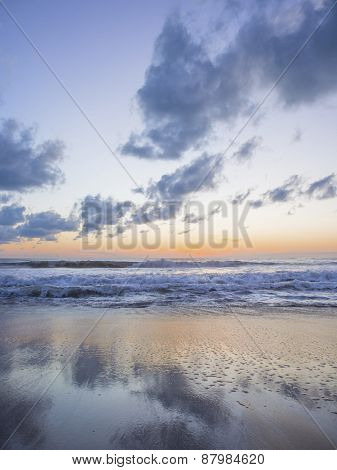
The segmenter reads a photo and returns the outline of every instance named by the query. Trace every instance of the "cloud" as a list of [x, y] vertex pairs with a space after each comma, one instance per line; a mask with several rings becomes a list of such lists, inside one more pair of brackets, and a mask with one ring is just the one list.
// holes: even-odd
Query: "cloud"
[[13, 204], [8, 206], [3, 206], [0, 210], [0, 225], [12, 226], [24, 221], [24, 217], [25, 207], [16, 205], [17, 204]]
[[75, 217], [64, 218], [54, 211], [47, 211], [43, 212], [29, 214], [26, 218], [24, 224], [17, 227], [17, 233], [20, 237], [32, 239], [36, 238], [47, 241], [55, 241], [57, 236], [58, 235], [63, 232], [72, 232], [78, 230], [78, 221]]
[[301, 178], [297, 175], [293, 175], [280, 186], [266, 192], [264, 196], [268, 200], [273, 203], [274, 202], [286, 202], [293, 199], [294, 196], [300, 192]]
[[[241, 24], [234, 38], [222, 46], [216, 53], [210, 54], [208, 44], [203, 40], [194, 36], [178, 15], [169, 16], [155, 44], [153, 60], [146, 73], [144, 84], [137, 92], [137, 100], [143, 117], [144, 129], [139, 134], [133, 133], [121, 149], [122, 154], [144, 158], [178, 159], [186, 150], [200, 147], [210, 136], [216, 124], [230, 123], [241, 116], [247, 115], [252, 108], [252, 98], [256, 93], [269, 89], [316, 27], [327, 10], [332, 4], [332, 0], [325, 1], [321, 6], [310, 0], [303, 0], [299, 3], [300, 9], [289, 2], [278, 2], [256, 1], [240, 3], [242, 11]], [[280, 103], [287, 107], [312, 103], [323, 96], [337, 90], [337, 64], [335, 57], [337, 46], [337, 12], [335, 9], [300, 54], [279, 83], [276, 90]], [[223, 16], [223, 25], [236, 21], [237, 14], [232, 7]], [[221, 44], [224, 28], [219, 28], [219, 43]]]
[[[133, 224], [139, 225], [146, 224], [159, 220], [168, 220], [177, 216], [185, 200], [194, 192], [211, 190], [216, 188], [222, 179], [223, 158], [218, 155], [209, 155], [205, 153], [188, 163], [180, 167], [171, 173], [165, 174], [157, 181], [150, 181], [149, 185], [136, 192], [141, 192], [146, 199], [144, 203], [137, 206], [130, 201], [114, 201], [110, 198], [105, 199], [98, 195], [94, 196], [90, 195], [86, 196], [81, 203], [80, 212], [82, 223], [82, 235], [91, 232], [99, 232], [106, 226], [121, 226], [125, 230]], [[216, 172], [211, 171], [214, 166], [218, 166]]]
[[136, 206], [129, 200], [120, 202], [119, 201], [115, 201], [111, 198], [103, 198], [98, 194], [94, 196], [88, 194], [81, 202], [80, 211], [80, 215], [83, 223], [82, 227], [82, 231], [86, 233], [98, 231], [104, 226], [109, 225], [117, 225], [131, 209]]
[[[150, 184], [145, 191], [146, 195], [151, 199], [156, 199], [172, 201], [177, 200], [182, 200], [192, 193], [198, 191], [205, 191], [215, 189], [221, 181], [222, 177], [223, 159], [218, 155], [209, 155], [205, 153], [188, 164], [182, 166], [172, 173], [163, 175], [158, 181]], [[218, 168], [216, 172], [212, 171], [214, 167]]]
[[[286, 106], [292, 106], [305, 103], [311, 103], [330, 92], [336, 91], [337, 85], [333, 77], [337, 74], [337, 64], [335, 58], [337, 43], [336, 29], [337, 25], [337, 14], [335, 9], [316, 33], [313, 39], [303, 50], [278, 86], [278, 91], [280, 98]], [[258, 30], [261, 36], [257, 37], [256, 33], [250, 37], [260, 40], [258, 47], [252, 47], [253, 57], [260, 59], [260, 63], [269, 66], [262, 71], [267, 73], [266, 81], [273, 81], [288, 64], [290, 60], [304, 43], [317, 26], [325, 13], [334, 3], [330, 0], [324, 2], [320, 8], [311, 1], [302, 1], [301, 20], [295, 30], [291, 29], [288, 34], [277, 34], [277, 30], [271, 31], [268, 25], [262, 25]], [[267, 54], [259, 53], [259, 48], [263, 42], [267, 47]]]
[[336, 179], [335, 174], [331, 174], [327, 176], [310, 184], [309, 188], [305, 192], [305, 194], [310, 197], [314, 197], [320, 200], [326, 199], [333, 198], [337, 196], [337, 183]]
[[255, 136], [243, 143], [239, 148], [233, 155], [232, 158], [236, 159], [239, 163], [245, 162], [251, 159], [256, 149], [260, 146], [261, 142], [261, 138]]
[[[134, 133], [130, 135], [129, 140], [119, 149], [123, 155], [132, 155], [141, 158], [148, 159], [165, 158], [164, 154], [155, 149], [153, 145], [144, 143], [144, 140], [135, 134]], [[170, 158], [178, 158], [179, 154], [176, 156]]]
[[283, 184], [275, 188], [271, 189], [267, 191], [258, 199], [249, 201], [249, 204], [252, 208], [257, 209], [268, 204], [287, 202], [291, 201], [301, 196], [303, 192], [302, 187], [302, 178], [298, 175], [293, 175], [286, 180]]
[[[163, 220], [174, 216], [169, 205], [158, 200], [157, 201], [147, 200], [142, 204], [137, 206], [130, 201], [114, 201], [110, 198], [104, 198], [100, 195], [87, 195], [81, 203], [80, 210], [80, 215], [82, 222], [82, 227], [80, 235], [86, 235], [90, 233], [100, 233], [104, 227], [110, 226], [115, 228], [115, 232], [108, 235], [111, 238], [122, 233], [133, 224], [139, 225], [149, 223], [159, 219]], [[172, 209], [175, 210], [174, 204]]]
[[[161, 33], [156, 41], [153, 62], [147, 71], [144, 85], [137, 91], [137, 99], [144, 118], [145, 131], [138, 135], [133, 133], [126, 144], [121, 148], [121, 152], [126, 155], [132, 155], [142, 158], [150, 158], [175, 159], [180, 158], [182, 153], [188, 149], [199, 145], [212, 129], [214, 119], [228, 119], [239, 113], [246, 104], [242, 102], [240, 88], [243, 80], [236, 73], [233, 67], [235, 58], [230, 54], [217, 64], [212, 62], [203, 43], [194, 39], [178, 16], [174, 15], [168, 18]], [[231, 72], [226, 74], [226, 68]]]
[[264, 205], [264, 201], [262, 199], [259, 199], [255, 200], [249, 201], [250, 208], [251, 207], [255, 209], [257, 209], [263, 206]]
[[56, 184], [63, 181], [64, 177], [58, 165], [63, 158], [64, 154], [64, 144], [58, 140], [48, 140], [39, 145], [35, 143], [33, 130], [30, 128], [25, 128], [12, 118], [8, 120], [3, 120], [0, 127], [0, 190], [13, 191], [25, 191]]
[[297, 201], [302, 198], [321, 200], [329, 199], [337, 197], [337, 180], [335, 174], [331, 174], [327, 176], [308, 184], [304, 182], [303, 177], [298, 175], [294, 175], [289, 178], [281, 185], [275, 188], [269, 190], [262, 194], [260, 199], [248, 201], [251, 207], [256, 209], [268, 204], [290, 202]]
[[0, 244], [7, 244], [7, 243], [19, 241], [17, 230], [11, 226], [1, 225], [0, 226]]
[[182, 201], [164, 201], [156, 200], [154, 201], [147, 201], [143, 204], [139, 206], [131, 213], [130, 217], [127, 221], [127, 225], [129, 226], [133, 224], [139, 225], [140, 224], [146, 224], [154, 222], [160, 220], [164, 221], [175, 218], [179, 212], [182, 205]]

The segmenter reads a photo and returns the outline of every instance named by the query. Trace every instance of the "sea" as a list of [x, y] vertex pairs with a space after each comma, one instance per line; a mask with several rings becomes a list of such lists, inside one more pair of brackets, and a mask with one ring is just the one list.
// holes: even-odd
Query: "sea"
[[126, 307], [169, 306], [234, 307], [254, 307], [258, 306], [287, 307], [337, 307], [337, 258], [248, 259], [148, 259], [144, 261], [76, 260], [40, 260], [0, 259], [0, 303], [37, 303], [64, 304], [68, 303], [96, 307]]

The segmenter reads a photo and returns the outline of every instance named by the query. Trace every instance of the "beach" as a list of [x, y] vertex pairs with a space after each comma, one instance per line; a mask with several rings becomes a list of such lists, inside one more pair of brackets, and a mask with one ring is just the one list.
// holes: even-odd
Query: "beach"
[[6, 302], [0, 306], [0, 444], [6, 449], [332, 449], [337, 443], [337, 308], [285, 307], [228, 308], [224, 305], [214, 308], [191, 306], [151, 306], [144, 308], [94, 308], [81, 305]]
[[337, 452], [281, 452], [288, 450], [337, 450], [337, 171], [336, 167], [337, 69], [337, 0], [221, 1], [48, 1], [0, 0], [0, 451], [0, 468], [66, 469], [73, 465], [147, 466], [264, 465], [269, 468], [336, 467]]

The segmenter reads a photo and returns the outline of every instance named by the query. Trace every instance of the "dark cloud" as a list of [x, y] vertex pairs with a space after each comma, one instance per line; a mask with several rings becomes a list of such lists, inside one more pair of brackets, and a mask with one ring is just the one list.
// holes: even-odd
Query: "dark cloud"
[[[153, 145], [144, 143], [143, 138], [135, 134], [131, 134], [127, 143], [126, 143], [119, 149], [123, 155], [131, 155], [140, 158], [148, 159], [165, 158], [164, 154], [155, 149]], [[179, 158], [177, 156], [170, 158]]]
[[131, 214], [128, 220], [127, 225], [137, 224], [136, 225], [142, 224], [146, 224], [151, 223], [157, 221], [165, 221], [176, 217], [180, 210], [183, 202], [182, 200], [178, 201], [170, 201], [150, 200], [141, 205], [134, 210]]
[[[171, 201], [178, 200], [182, 200], [195, 191], [211, 190], [217, 187], [222, 178], [221, 176], [223, 165], [223, 159], [218, 155], [209, 155], [205, 153], [195, 159], [190, 163], [182, 166], [172, 173], [163, 175], [158, 181], [150, 184], [146, 190], [146, 195], [151, 199], [157, 199]], [[213, 167], [217, 167], [217, 172], [212, 171]]]
[[[4, 244], [19, 241], [18, 231], [16, 225], [24, 221], [25, 207], [16, 204], [12, 204], [7, 206], [2, 206], [0, 209], [0, 244]], [[8, 199], [4, 197], [4, 201], [7, 201]]]
[[261, 138], [257, 137], [252, 137], [252, 138], [243, 143], [239, 148], [233, 155], [233, 158], [240, 162], [240, 163], [245, 162], [251, 159], [256, 149], [260, 146], [261, 142]]
[[[299, 9], [289, 2], [262, 1], [240, 3], [245, 14], [241, 15], [241, 25], [233, 40], [211, 56], [208, 46], [202, 39], [196, 39], [177, 15], [171, 16], [166, 22], [155, 44], [153, 60], [146, 73], [144, 84], [137, 92], [137, 98], [144, 121], [144, 130], [139, 134], [132, 134], [128, 141], [121, 149], [123, 154], [152, 159], [156, 158], [177, 159], [188, 149], [198, 147], [208, 138], [216, 123], [228, 123], [240, 116], [247, 114], [252, 108], [251, 100], [255, 93], [271, 87], [316, 27], [327, 10], [332, 4], [332, 0], [324, 1], [322, 8], [310, 0], [301, 0]], [[337, 89], [337, 63], [336, 59], [337, 41], [337, 13], [335, 9], [300, 54], [279, 83], [276, 90], [281, 103], [289, 107], [310, 103]], [[232, 7], [223, 17], [223, 25], [237, 21], [237, 14]], [[223, 34], [225, 28], [219, 28], [219, 35]]]
[[259, 199], [255, 200], [249, 201], [250, 208], [251, 207], [255, 209], [257, 209], [263, 206], [264, 205], [264, 201], [262, 199]]
[[[82, 222], [82, 235], [91, 232], [99, 232], [106, 226], [122, 227], [123, 232], [132, 225], [148, 224], [155, 221], [172, 219], [177, 216], [184, 202], [195, 190], [204, 191], [215, 189], [222, 179], [223, 159], [217, 155], [209, 155], [205, 153], [171, 173], [163, 175], [158, 181], [151, 181], [148, 186], [136, 191], [143, 194], [146, 199], [144, 203], [137, 206], [129, 201], [116, 202], [109, 198], [105, 199], [99, 195], [93, 196], [88, 194], [81, 204], [80, 211]], [[218, 166], [216, 172], [211, 171], [214, 166]], [[109, 236], [116, 236], [115, 232]]]
[[246, 100], [242, 100], [240, 90], [244, 80], [235, 69], [235, 56], [230, 53], [224, 57], [219, 58], [218, 63], [213, 63], [208, 55], [205, 45], [194, 39], [178, 16], [172, 16], [166, 22], [161, 33], [156, 41], [153, 62], [147, 71], [144, 85], [137, 93], [137, 99], [144, 118], [145, 126], [144, 132], [139, 135], [132, 134], [129, 140], [121, 149], [122, 153], [126, 155], [132, 155], [142, 158], [158, 158], [175, 159], [179, 158], [183, 152], [192, 147], [199, 145], [212, 129], [214, 119], [226, 120], [241, 112], [246, 106]]
[[302, 179], [297, 175], [293, 175], [282, 185], [266, 192], [264, 197], [271, 202], [286, 202], [293, 199], [295, 195], [299, 193], [301, 185]]
[[320, 200], [325, 199], [333, 198], [337, 196], [337, 183], [336, 179], [335, 174], [331, 174], [323, 178], [312, 183], [305, 192], [306, 196], [313, 197]]
[[[180, 167], [172, 173], [165, 174], [157, 181], [151, 181], [147, 187], [142, 189], [142, 193], [146, 196], [147, 200], [144, 204], [137, 208], [132, 215], [129, 222], [139, 224], [153, 222], [157, 220], [167, 220], [176, 217], [180, 210], [184, 201], [193, 193], [197, 191], [205, 191], [215, 189], [222, 179], [223, 158], [218, 155], [209, 155], [205, 153], [193, 160], [189, 163]], [[217, 172], [212, 171], [213, 167], [217, 167]]]
[[175, 204], [172, 205], [172, 210], [167, 202], [147, 200], [142, 204], [137, 206], [129, 201], [114, 201], [110, 198], [105, 199], [99, 195], [93, 196], [88, 194], [81, 203], [80, 214], [82, 222], [82, 226], [81, 235], [85, 235], [89, 233], [98, 233], [102, 231], [104, 227], [114, 227], [114, 232], [107, 235], [111, 238], [121, 234], [133, 224], [137, 225], [150, 223], [156, 220], [164, 220], [173, 217], [176, 209]]
[[5, 244], [7, 243], [19, 241], [17, 230], [11, 226], [1, 225], [0, 226], [0, 244]]
[[[304, 183], [303, 178], [298, 175], [293, 175], [281, 185], [273, 189], [266, 191], [259, 199], [255, 200], [249, 201], [250, 206], [257, 209], [268, 204], [290, 202], [296, 201], [302, 198], [322, 200], [329, 199], [337, 197], [337, 180], [335, 174], [331, 174], [327, 176], [308, 184]], [[298, 205], [299, 208], [302, 205]]]
[[3, 120], [0, 127], [0, 190], [13, 191], [26, 191], [50, 185], [54, 185], [64, 180], [63, 174], [58, 166], [64, 155], [64, 145], [61, 141], [55, 140], [48, 140], [37, 146], [34, 139], [34, 131], [30, 128], [24, 128], [14, 120]]
[[55, 241], [57, 236], [58, 235], [63, 232], [72, 232], [78, 230], [78, 219], [71, 217], [65, 218], [53, 211], [47, 211], [27, 215], [25, 223], [17, 227], [17, 232], [20, 237], [32, 239], [36, 238], [47, 241]]
[[[316, 33], [313, 39], [301, 53], [278, 86], [278, 92], [285, 105], [293, 106], [304, 103], [311, 103], [329, 92], [336, 91], [337, 85], [335, 78], [337, 71], [336, 55], [337, 41], [336, 31], [337, 27], [337, 13], [335, 9]], [[270, 30], [267, 24], [258, 26], [259, 37], [256, 33], [251, 34], [247, 31], [246, 40], [255, 39], [259, 41], [258, 47], [252, 47], [253, 56], [261, 65], [268, 66], [263, 68], [262, 73], [266, 73], [266, 80], [272, 81], [282, 72], [296, 52], [302, 46], [321, 20], [324, 14], [333, 4], [332, 0], [324, 1], [320, 9], [311, 0], [302, 1], [301, 20], [296, 29], [290, 29], [288, 34], [280, 34], [275, 30]], [[267, 51], [267, 55], [260, 49], [263, 43]]]
[[24, 217], [25, 207], [16, 205], [17, 204], [13, 204], [8, 206], [3, 206], [0, 210], [0, 225], [12, 226], [24, 221]]
[[302, 178], [298, 175], [294, 175], [289, 178], [281, 185], [277, 187], [267, 191], [258, 199], [249, 201], [249, 205], [253, 208], [257, 209], [268, 204], [276, 203], [287, 202], [291, 201], [298, 197], [302, 194]]
[[80, 212], [81, 218], [83, 223], [82, 230], [84, 233], [95, 232], [100, 230], [102, 226], [111, 225], [109, 226], [118, 224], [131, 209], [136, 206], [130, 201], [115, 201], [111, 198], [103, 199], [100, 194], [93, 196], [88, 194], [81, 203]]

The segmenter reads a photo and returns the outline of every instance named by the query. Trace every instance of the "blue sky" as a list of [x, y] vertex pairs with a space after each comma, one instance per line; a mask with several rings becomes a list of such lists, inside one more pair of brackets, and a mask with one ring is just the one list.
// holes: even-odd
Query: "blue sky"
[[[68, 217], [76, 218], [80, 206], [88, 195], [140, 204], [164, 197], [158, 188], [184, 175], [184, 181], [197, 165], [203, 165], [200, 173], [207, 173], [205, 164], [223, 152], [282, 70], [333, 3], [310, 0], [271, 2], [253, 2], [227, 1], [188, 2], [156, 1], [15, 1], [8, 3], [10, 11], [31, 39], [143, 190], [143, 194], [133, 192], [134, 184], [92, 129], [4, 10], [0, 8], [0, 119], [13, 119], [26, 128], [34, 127], [34, 145], [58, 138], [64, 145], [62, 156], [54, 162], [65, 177], [52, 186], [50, 176], [30, 187], [0, 188], [12, 201], [5, 204], [25, 207], [26, 218], [16, 224], [4, 224], [3, 251], [11, 255], [24, 247], [25, 256], [37, 242], [44, 253], [62, 253], [64, 236], [69, 252], [78, 250], [78, 240], [69, 248], [80, 228]], [[279, 85], [221, 162], [221, 181], [214, 181], [193, 197], [206, 202], [217, 198], [229, 202], [239, 194], [248, 194], [245, 203], [260, 201], [260, 206], [252, 204], [248, 222], [257, 251], [299, 250], [301, 245], [308, 251], [333, 251], [336, 229], [335, 164], [337, 100], [336, 63], [336, 15], [334, 11]], [[248, 142], [253, 143], [250, 153], [240, 160], [240, 152]], [[287, 181], [294, 175], [298, 176], [297, 184], [289, 189]], [[192, 187], [179, 195], [186, 200], [192, 196]], [[273, 198], [272, 194], [279, 194], [284, 185], [288, 188], [281, 198]], [[321, 181], [314, 191], [309, 191], [310, 185]], [[165, 195], [174, 196], [172, 185]], [[36, 226], [47, 222], [50, 228]], [[175, 175], [165, 179], [162, 175]]]

